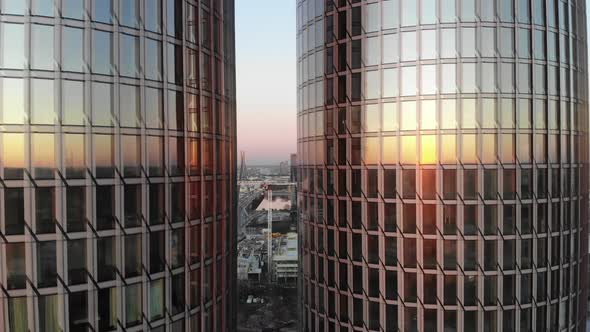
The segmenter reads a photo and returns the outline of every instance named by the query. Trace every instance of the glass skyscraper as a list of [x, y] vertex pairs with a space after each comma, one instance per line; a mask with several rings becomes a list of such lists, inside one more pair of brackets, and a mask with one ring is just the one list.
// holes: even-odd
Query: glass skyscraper
[[588, 144], [586, 1], [538, 0], [297, 0], [299, 201], [303, 273], [302, 320], [305, 331], [585, 331], [587, 280]]
[[233, 0], [0, 0], [0, 330], [10, 332], [49, 331], [233, 331], [235, 316], [234, 296], [236, 196], [234, 190], [236, 167], [234, 8]]

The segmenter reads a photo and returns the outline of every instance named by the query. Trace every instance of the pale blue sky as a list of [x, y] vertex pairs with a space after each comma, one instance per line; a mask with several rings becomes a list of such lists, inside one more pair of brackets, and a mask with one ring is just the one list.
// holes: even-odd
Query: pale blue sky
[[246, 151], [248, 165], [275, 163], [289, 159], [290, 153], [296, 152], [296, 25], [295, 16], [296, 0], [236, 0], [236, 34], [238, 141], [238, 150]]

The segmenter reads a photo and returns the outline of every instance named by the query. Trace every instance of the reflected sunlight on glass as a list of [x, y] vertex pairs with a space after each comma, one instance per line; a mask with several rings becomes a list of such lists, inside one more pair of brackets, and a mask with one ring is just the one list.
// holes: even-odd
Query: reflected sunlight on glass
[[379, 162], [379, 138], [377, 137], [369, 137], [364, 139], [364, 162], [367, 164], [378, 164]]
[[437, 152], [436, 135], [426, 135], [421, 137], [421, 153], [420, 164], [435, 164], [437, 161]]
[[397, 137], [383, 137], [382, 144], [382, 160], [383, 164], [396, 164], [397, 162], [398, 148], [397, 144], [398, 140]]
[[417, 160], [416, 145], [416, 136], [401, 136], [401, 164], [415, 164]]

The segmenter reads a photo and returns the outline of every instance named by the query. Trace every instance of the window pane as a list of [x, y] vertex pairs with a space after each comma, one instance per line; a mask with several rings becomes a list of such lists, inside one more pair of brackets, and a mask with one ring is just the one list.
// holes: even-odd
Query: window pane
[[137, 276], [141, 274], [142, 258], [142, 243], [141, 234], [137, 235], [128, 235], [124, 237], [125, 249], [124, 258], [125, 256], [125, 277], [133, 277]]
[[379, 138], [373, 137], [368, 138], [364, 138], [363, 159], [364, 163], [369, 164], [378, 164], [379, 160]]
[[436, 135], [422, 135], [421, 138], [421, 153], [420, 164], [435, 164], [438, 160], [437, 156], [437, 152]]
[[142, 303], [141, 284], [134, 285], [129, 285], [125, 287], [125, 301], [126, 305], [125, 309], [126, 315], [126, 326], [128, 327], [136, 325], [140, 323], [142, 318]]
[[138, 27], [139, 5], [138, 0], [120, 0], [120, 11], [121, 23], [126, 26], [133, 27]]
[[401, 57], [402, 61], [415, 61], [417, 57], [416, 33], [417, 32], [403, 32], [401, 36], [402, 40], [402, 44], [401, 51], [402, 49]]
[[71, 186], [66, 189], [66, 209], [67, 231], [70, 232], [76, 232], [85, 231], [87, 222], [86, 215], [86, 187], [77, 187]]
[[31, 69], [48, 70], [53, 70], [54, 64], [53, 53], [54, 55], [54, 48], [53, 44], [54, 38], [54, 30], [52, 26], [33, 24], [31, 27]]
[[139, 56], [139, 41], [137, 37], [132, 36], [124, 34], [120, 34], [120, 71], [121, 75], [131, 77], [137, 77], [138, 72]]
[[476, 80], [476, 74], [477, 72], [475, 63], [462, 63], [462, 74], [461, 91], [464, 93], [474, 93], [477, 91]]
[[380, 97], [381, 90], [381, 86], [380, 71], [369, 71], [365, 73], [365, 88], [364, 95], [366, 99], [374, 99]]
[[480, 52], [482, 57], [496, 57], [496, 52], [495, 48], [496, 44], [496, 32], [495, 28], [490, 28], [482, 27], [480, 31], [480, 35], [481, 40], [480, 47]]
[[113, 229], [115, 226], [114, 218], [115, 212], [115, 197], [114, 186], [102, 185], [104, 186], [96, 186], [96, 199], [97, 221], [97, 230]]
[[163, 143], [163, 138], [155, 136], [150, 136], [147, 138], [148, 154], [148, 168], [150, 176], [161, 176], [163, 173], [164, 162]]
[[495, 99], [482, 99], [481, 104], [482, 102], [481, 111], [481, 124], [482, 128], [496, 128], [496, 117], [495, 113], [496, 113], [495, 107], [496, 103]]
[[114, 152], [113, 135], [94, 134], [94, 146], [96, 167], [95, 171], [96, 177], [101, 178], [112, 178], [114, 175]]
[[455, 164], [457, 160], [456, 143], [456, 135], [442, 135], [441, 138], [441, 158], [440, 156], [441, 163]]
[[32, 155], [31, 157], [33, 166], [33, 170], [35, 178], [53, 178], [54, 174], [53, 171], [55, 167], [54, 142], [54, 134], [46, 134], [36, 133], [32, 135]]
[[397, 130], [399, 126], [397, 112], [397, 103], [382, 103], [382, 110], [383, 113], [382, 118], [382, 131], [392, 131]]
[[441, 100], [441, 129], [453, 129], [457, 127], [456, 106], [456, 100], [452, 99]]
[[456, 58], [456, 42], [455, 29], [441, 29], [441, 58]]
[[435, 94], [437, 90], [436, 81], [437, 83], [436, 70], [436, 65], [423, 65], [421, 68], [422, 72], [421, 79], [421, 89], [420, 93], [423, 95], [428, 95]]
[[93, 20], [98, 22], [105, 23], [111, 23], [112, 11], [112, 0], [93, 0], [93, 10], [92, 14], [93, 16]]
[[416, 95], [416, 68], [414, 65], [409, 67], [402, 67], [402, 72], [401, 70], [402, 78], [401, 76], [402, 82], [402, 96], [409, 96]]
[[105, 237], [97, 239], [97, 261], [98, 281], [115, 280], [116, 259], [115, 255], [116, 251], [116, 242], [114, 241], [114, 237]]
[[24, 134], [20, 133], [5, 133], [3, 136], [3, 150], [0, 157], [4, 166], [4, 179], [23, 179], [23, 172], [25, 157]]
[[116, 329], [117, 320], [117, 288], [115, 287], [98, 290], [98, 314], [99, 330], [104, 331]]
[[174, 130], [182, 130], [184, 127], [184, 109], [183, 100], [184, 100], [182, 92], [168, 90], [168, 125], [169, 129]]
[[56, 118], [56, 115], [54, 109], [54, 93], [53, 80], [37, 79], [31, 79], [31, 124], [53, 124]]
[[500, 55], [503, 57], [513, 57], [514, 49], [514, 30], [511, 28], [501, 28], [500, 35]]
[[455, 0], [440, 0], [439, 5], [441, 13], [440, 20], [445, 23], [455, 22], [456, 18], [456, 16], [455, 11], [456, 13], [455, 4]]
[[161, 47], [161, 43], [153, 39], [145, 38], [145, 57], [146, 67], [145, 71], [146, 79], [155, 80], [161, 80], [162, 52]]
[[421, 49], [420, 53], [421, 59], [432, 59], [436, 58], [437, 52], [437, 47], [436, 30], [423, 30], [421, 33]]
[[436, 22], [436, 4], [435, 0], [421, 0], [422, 3], [421, 8], [421, 18], [420, 23], [423, 24], [435, 24]]
[[381, 18], [380, 3], [367, 4], [367, 5], [363, 7], [365, 10], [365, 18], [363, 22], [364, 26], [366, 32], [371, 32], [378, 31], [381, 27]]
[[82, 239], [78, 240], [71, 240], [67, 242], [68, 258], [68, 284], [71, 285], [85, 283], [87, 278], [86, 253], [86, 239]]
[[14, 188], [10, 189], [5, 189], [4, 194], [5, 212], [5, 233], [8, 235], [20, 235], [24, 234], [24, 193], [22, 188]]
[[41, 330], [46, 331], [58, 331], [59, 327], [58, 320], [59, 322], [58, 309], [58, 295], [47, 295], [38, 297], [39, 317], [39, 325]]
[[83, 19], [84, 9], [84, 0], [62, 0], [62, 13], [63, 17], [77, 19]]
[[402, 10], [401, 14], [402, 20], [402, 26], [409, 26], [416, 25], [417, 23], [417, 1], [415, 0], [401, 0], [402, 2]]
[[97, 30], [93, 30], [92, 57], [92, 69], [94, 73], [109, 75], [111, 74], [112, 66], [112, 33]]
[[[1, 23], [2, 33], [2, 39], [0, 42], [2, 46], [2, 68], [19, 69], [23, 69], [25, 64], [25, 34], [24, 25], [20, 24], [15, 24]], [[13, 0], [22, 4], [21, 0]], [[4, 2], [4, 3], [6, 7], [6, 2]]]
[[145, 28], [150, 31], [155, 32], [160, 32], [161, 22], [161, 0], [145, 0]]
[[53, 16], [54, 7], [54, 3], [53, 0], [32, 0], [31, 4], [32, 6], [32, 15], [47, 16]]
[[442, 82], [441, 93], [456, 93], [456, 73], [455, 64], [443, 64], [441, 71], [441, 80]]
[[462, 0], [461, 3], [461, 21], [466, 22], [476, 21], [475, 8], [475, 4], [476, 0]]
[[112, 100], [112, 84], [104, 83], [92, 82], [92, 121], [94, 125], [105, 126], [112, 126], [113, 113]]
[[1, 79], [2, 85], [2, 123], [7, 124], [23, 124], [25, 120], [25, 109], [24, 103], [25, 99], [24, 84], [24, 80], [20, 79], [5, 78]]
[[476, 57], [476, 41], [475, 28], [463, 28], [461, 31], [461, 57]]
[[84, 160], [84, 134], [65, 134], [64, 137], [65, 152], [66, 176], [68, 178], [83, 178], [85, 174], [86, 170], [86, 163]]
[[84, 30], [75, 28], [65, 27], [64, 26], [62, 34], [62, 66], [63, 70], [67, 71], [80, 72], [84, 71]]
[[401, 136], [401, 162], [404, 164], [415, 164], [417, 160], [416, 151], [416, 136]]
[[423, 100], [421, 103], [421, 129], [430, 130], [437, 128], [436, 100]]
[[407, 102], [402, 102], [401, 107], [401, 130], [415, 130], [417, 121], [416, 119], [417, 115], [416, 106], [416, 101], [405, 101]]
[[121, 85], [120, 92], [120, 125], [123, 127], [139, 127], [140, 123], [140, 112], [139, 89], [137, 86], [125, 85]]
[[22, 0], [5, 0], [3, 1], [2, 2], [2, 12], [3, 14], [24, 15], [25, 13], [26, 6], [26, 2]]
[[52, 187], [40, 187], [35, 189], [35, 232], [38, 234], [55, 233], [55, 189]]
[[[27, 297], [13, 297], [8, 299], [8, 318], [10, 331], [29, 331], [28, 326], [28, 320]], [[15, 1], [21, 1], [17, 0]]]
[[57, 271], [56, 248], [56, 241], [47, 241], [43, 242], [37, 242], [37, 287], [49, 287], [56, 286], [57, 282]]
[[136, 177], [140, 176], [141, 168], [141, 153], [140, 136], [123, 135], [121, 138], [122, 141], [121, 148], [123, 151], [123, 173], [124, 177]]
[[[397, 5], [398, 7], [398, 1], [382, 1], [383, 23], [383, 29], [390, 29], [398, 27], [398, 19], [399, 21], [398, 15], [399, 11]], [[368, 4], [366, 7], [372, 6], [377, 7], [378, 3], [373, 4]], [[374, 17], [367, 15], [368, 20]], [[371, 22], [365, 23], [365, 25], [371, 24]]]
[[62, 120], [64, 125], [83, 125], [85, 117], [84, 108], [84, 87], [83, 82], [75, 81], [70, 81], [64, 80], [62, 84]]
[[146, 126], [149, 128], [163, 128], [163, 121], [162, 98], [162, 94], [161, 90], [153, 88], [146, 88], [146, 100], [145, 104], [146, 112]]

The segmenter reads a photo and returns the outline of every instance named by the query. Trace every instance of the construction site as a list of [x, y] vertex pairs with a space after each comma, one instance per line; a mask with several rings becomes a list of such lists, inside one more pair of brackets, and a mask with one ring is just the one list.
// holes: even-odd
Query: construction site
[[238, 249], [238, 267], [237, 273], [239, 297], [238, 330], [243, 332], [266, 331], [298, 331], [298, 313], [297, 309], [299, 267], [298, 260], [298, 244], [295, 184], [290, 182], [290, 176], [282, 171], [289, 168], [282, 165], [273, 169], [241, 168], [240, 187], [239, 221], [240, 225]]

